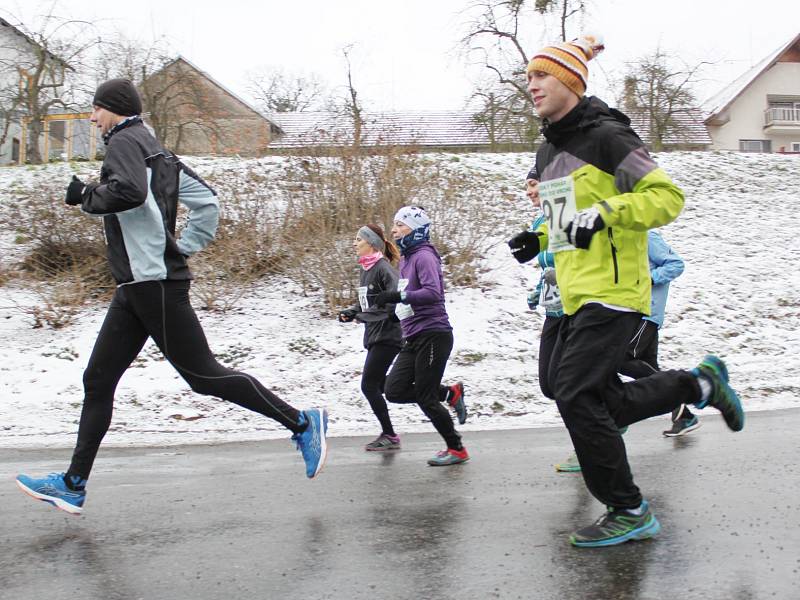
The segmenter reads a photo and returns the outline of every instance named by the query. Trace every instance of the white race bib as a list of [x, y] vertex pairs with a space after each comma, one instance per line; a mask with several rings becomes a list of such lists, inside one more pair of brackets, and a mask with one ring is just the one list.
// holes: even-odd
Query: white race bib
[[[411, 306], [407, 304], [397, 303], [395, 309], [395, 313], [399, 320], [403, 320], [415, 314]], [[407, 287], [409, 282], [408, 279], [399, 279], [397, 288], [399, 292], [404, 291]]]
[[[546, 311], [555, 312], [562, 310], [562, 303], [558, 286], [549, 284], [546, 279], [542, 279], [542, 285], [540, 293], [539, 303]], [[552, 269], [550, 266], [548, 269]]]
[[548, 226], [549, 251], [555, 253], [567, 250], [572, 250], [576, 248], [568, 241], [564, 230], [573, 218], [577, 211], [573, 178], [569, 175], [561, 178], [539, 183], [539, 191], [542, 210]]
[[359, 303], [361, 307], [361, 312], [366, 312], [369, 308], [368, 297], [367, 299], [368, 288], [365, 286], [361, 286], [357, 288], [358, 298]]

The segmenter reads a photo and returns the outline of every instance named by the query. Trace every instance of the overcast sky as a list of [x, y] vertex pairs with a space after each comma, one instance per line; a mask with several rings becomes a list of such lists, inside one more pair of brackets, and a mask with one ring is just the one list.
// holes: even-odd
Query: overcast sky
[[[246, 97], [245, 73], [260, 67], [278, 67], [289, 73], [317, 73], [332, 89], [345, 84], [345, 67], [341, 49], [350, 44], [355, 85], [367, 109], [453, 109], [462, 107], [483, 70], [469, 64], [457, 48], [468, 18], [469, 0], [291, 0], [252, 2], [229, 0], [218, 3], [182, 0], [144, 0], [123, 3], [73, 0], [61, 4], [60, 12], [75, 18], [101, 22], [104, 30], [115, 27], [138, 37], [167, 36], [173, 48], [232, 90]], [[704, 72], [705, 79], [697, 90], [700, 100], [707, 97], [800, 31], [800, 0], [771, 0], [763, 5], [741, 0], [588, 0], [589, 13], [581, 30], [602, 33], [607, 49], [590, 67], [590, 92], [609, 97], [606, 81], [621, 72], [626, 62], [658, 47], [679, 53], [686, 62], [714, 61]], [[30, 18], [33, 1], [0, 0], [1, 14]], [[528, 53], [559, 36], [557, 29], [537, 31]], [[575, 23], [571, 36], [581, 27]]]

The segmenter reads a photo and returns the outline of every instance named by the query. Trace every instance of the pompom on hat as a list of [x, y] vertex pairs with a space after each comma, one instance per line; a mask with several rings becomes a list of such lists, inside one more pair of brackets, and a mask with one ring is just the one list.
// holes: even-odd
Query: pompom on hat
[[529, 63], [527, 69], [528, 75], [533, 71], [540, 71], [554, 76], [567, 86], [577, 96], [582, 97], [586, 91], [588, 76], [588, 62], [605, 49], [602, 36], [590, 34], [584, 34], [581, 38], [568, 42], [563, 42], [544, 47], [535, 54]]

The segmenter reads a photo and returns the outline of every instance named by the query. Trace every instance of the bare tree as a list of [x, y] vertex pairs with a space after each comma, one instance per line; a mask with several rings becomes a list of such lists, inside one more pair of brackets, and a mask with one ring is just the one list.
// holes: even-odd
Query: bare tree
[[[535, 28], [543, 29], [551, 16], [558, 15], [562, 38], [566, 37], [567, 23], [572, 16], [585, 13], [585, 2], [581, 0], [482, 0], [471, 6], [470, 11], [476, 15], [467, 26], [466, 33], [459, 44], [469, 57], [476, 57], [485, 68], [492, 72], [499, 87], [480, 85], [474, 96], [478, 96], [486, 100], [492, 94], [493, 101], [483, 107], [491, 112], [482, 111], [475, 114], [477, 122], [491, 122], [499, 118], [510, 122], [524, 120], [522, 130], [528, 132], [529, 141], [534, 141], [537, 135], [538, 122], [534, 114], [532, 101], [527, 91], [526, 69], [530, 59], [527, 49], [539, 43], [534, 36]], [[499, 117], [504, 107], [495, 103], [500, 97], [507, 101], [506, 115]], [[506, 89], [505, 93], [499, 94], [498, 89]]]
[[353, 147], [361, 147], [364, 121], [363, 116], [363, 109], [358, 99], [358, 94], [353, 82], [352, 67], [350, 57], [353, 46], [351, 45], [343, 48], [343, 54], [345, 59], [347, 71], [347, 95], [344, 102], [345, 109], [347, 113], [351, 118], [353, 123]]
[[628, 63], [624, 81], [622, 97], [617, 100], [630, 113], [644, 113], [649, 131], [651, 148], [656, 151], [663, 149], [664, 143], [668, 137], [685, 138], [687, 132], [682, 130], [683, 124], [677, 117], [695, 106], [696, 97], [692, 88], [697, 81], [698, 72], [706, 63], [702, 62], [692, 66], [681, 62], [673, 55], [658, 48], [653, 52]]
[[255, 101], [257, 106], [262, 112], [269, 113], [299, 112], [311, 110], [319, 106], [324, 93], [324, 86], [316, 75], [288, 75], [281, 70], [267, 69], [260, 69], [248, 74], [247, 79], [247, 90]]
[[477, 103], [478, 109], [473, 115], [473, 121], [487, 133], [492, 150], [498, 150], [510, 144], [523, 144], [534, 140], [538, 135], [537, 130], [538, 124], [533, 116], [529, 102], [514, 91], [495, 82], [491, 82], [475, 91], [470, 99], [471, 103]]
[[4, 121], [1, 141], [5, 141], [12, 120], [18, 119], [25, 123], [27, 138], [26, 156], [29, 162], [39, 163], [48, 158], [41, 155], [39, 144], [43, 128], [43, 118], [55, 109], [70, 110], [77, 106], [76, 101], [81, 95], [80, 74], [83, 70], [90, 49], [97, 44], [97, 38], [92, 35], [93, 27], [91, 23], [70, 19], [56, 15], [54, 3], [47, 13], [39, 17], [29, 26], [12, 16], [7, 20], [3, 19], [4, 34], [0, 55], [0, 79], [3, 83], [0, 99]]
[[535, 0], [535, 11], [542, 15], [549, 14], [557, 16], [560, 27], [561, 41], [567, 41], [567, 26], [570, 19], [576, 15], [580, 16], [586, 13], [586, 0]]
[[117, 31], [104, 43], [102, 55], [97, 56], [95, 70], [97, 83], [116, 77], [127, 78], [134, 82], [141, 96], [146, 120], [152, 127], [156, 137], [176, 152], [183, 152], [189, 134], [198, 132], [207, 139], [214, 139], [220, 135], [220, 128], [210, 114], [214, 110], [197, 72], [185, 59], [177, 58], [164, 37], [146, 41], [128, 37]]

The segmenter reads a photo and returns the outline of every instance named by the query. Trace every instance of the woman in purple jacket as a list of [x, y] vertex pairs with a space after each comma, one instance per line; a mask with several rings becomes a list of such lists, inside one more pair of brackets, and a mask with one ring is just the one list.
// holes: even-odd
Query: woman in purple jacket
[[453, 334], [445, 306], [443, 277], [440, 257], [430, 240], [430, 220], [422, 207], [408, 206], [400, 209], [395, 216], [392, 234], [401, 251], [400, 274], [397, 291], [385, 291], [378, 294], [375, 301], [378, 306], [396, 303], [395, 313], [402, 325], [403, 345], [387, 378], [385, 390], [386, 401], [397, 403], [417, 403], [447, 444], [447, 448], [428, 460], [430, 466], [445, 466], [467, 462], [469, 456], [453, 423], [452, 417], [443, 404], [447, 403], [456, 411], [460, 425], [466, 421], [463, 385], [459, 383], [448, 387], [441, 384], [446, 364], [453, 346]]

